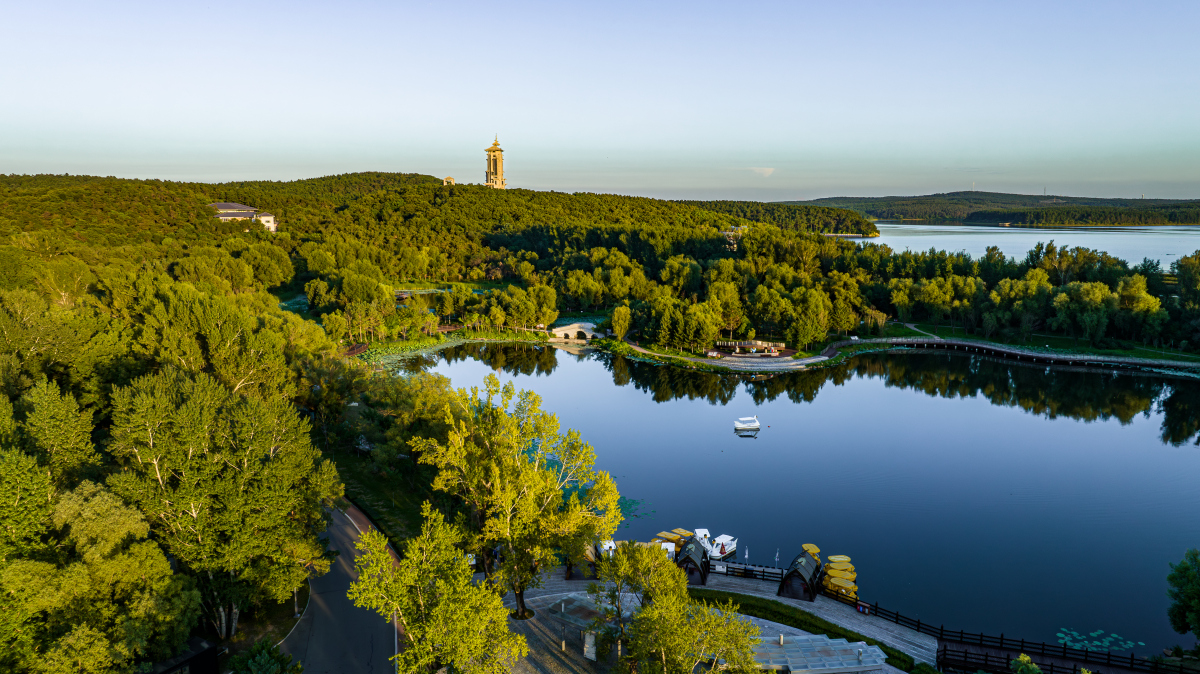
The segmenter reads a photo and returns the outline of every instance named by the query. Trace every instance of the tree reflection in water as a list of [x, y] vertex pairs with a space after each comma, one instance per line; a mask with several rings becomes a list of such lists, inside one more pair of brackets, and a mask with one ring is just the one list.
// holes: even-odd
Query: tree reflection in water
[[656, 403], [677, 399], [706, 400], [715, 406], [729, 403], [742, 386], [757, 404], [785, 397], [796, 403], [813, 401], [822, 387], [829, 383], [838, 386], [856, 377], [882, 378], [886, 386], [920, 391], [931, 396], [947, 398], [983, 397], [995, 405], [1013, 407], [1051, 419], [1061, 417], [1087, 421], [1116, 419], [1122, 424], [1129, 423], [1138, 415], [1162, 414], [1161, 440], [1168, 445], [1200, 444], [1200, 381], [1191, 378], [1082, 368], [1051, 368], [980, 356], [930, 352], [864, 354], [826, 368], [776, 375], [759, 376], [711, 373], [657, 365], [600, 352], [576, 355], [548, 346], [488, 343], [463, 345], [444, 350], [436, 357], [410, 361], [406, 369], [422, 369], [441, 359], [449, 363], [473, 358], [507, 374], [548, 375], [556, 369], [559, 357], [602, 361], [617, 386], [631, 385], [650, 394]]

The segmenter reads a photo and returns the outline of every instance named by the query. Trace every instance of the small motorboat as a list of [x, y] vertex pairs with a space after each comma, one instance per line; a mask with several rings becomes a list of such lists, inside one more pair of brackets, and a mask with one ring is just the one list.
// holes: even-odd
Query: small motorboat
[[760, 429], [760, 423], [756, 416], [755, 416], [736, 419], [734, 423], [734, 431], [756, 431]]

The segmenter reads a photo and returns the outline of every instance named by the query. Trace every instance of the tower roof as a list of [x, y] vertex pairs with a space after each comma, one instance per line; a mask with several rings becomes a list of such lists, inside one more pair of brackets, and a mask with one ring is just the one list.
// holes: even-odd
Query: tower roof
[[485, 149], [485, 152], [504, 152], [500, 147], [498, 141], [498, 137], [493, 143], [491, 147]]

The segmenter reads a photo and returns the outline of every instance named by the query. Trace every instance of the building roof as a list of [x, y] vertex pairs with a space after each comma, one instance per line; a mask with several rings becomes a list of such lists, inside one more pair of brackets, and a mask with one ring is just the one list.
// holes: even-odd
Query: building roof
[[258, 215], [260, 218], [264, 216], [274, 217], [273, 214], [263, 211], [265, 212], [259, 212]]
[[210, 207], [214, 208], [220, 212], [227, 211], [256, 211], [254, 207], [238, 203], [228, 202], [220, 202], [209, 204]]
[[811, 584], [815, 583], [821, 568], [821, 564], [813, 558], [806, 552], [800, 552], [793, 560], [785, 573], [783, 581], [786, 581], [788, 577], [794, 574], [799, 576], [805, 581]]
[[255, 211], [251, 210], [247, 211], [219, 211], [217, 217], [221, 219], [253, 219], [257, 216]]
[[490, 147], [485, 149], [485, 152], [492, 152], [494, 151], [499, 152], [503, 152], [498, 143], [498, 138]]

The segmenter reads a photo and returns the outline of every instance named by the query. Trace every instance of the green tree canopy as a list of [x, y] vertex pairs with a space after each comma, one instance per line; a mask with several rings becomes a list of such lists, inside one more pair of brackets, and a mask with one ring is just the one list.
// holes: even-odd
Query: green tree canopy
[[342, 490], [332, 463], [320, 459], [309, 438], [309, 426], [285, 400], [239, 396], [205, 373], [189, 376], [175, 370], [142, 377], [115, 392], [111, 450], [126, 469], [109, 479], [115, 491], [145, 512], [168, 551], [199, 578], [206, 611], [219, 635], [234, 634], [239, 611], [265, 596], [280, 602], [311, 573], [323, 573], [331, 562], [317, 536], [325, 527], [323, 510]]
[[[610, 538], [620, 521], [616, 484], [606, 472], [594, 470], [594, 451], [574, 430], [560, 434], [557, 416], [541, 411], [539, 397], [531, 391], [522, 391], [518, 397], [511, 382], [503, 387], [494, 375], [487, 376], [483, 397], [478, 389], [460, 390], [445, 412], [449, 431], [446, 443], [429, 438], [415, 438], [411, 446], [420, 453], [420, 461], [438, 468], [433, 487], [461, 498], [466, 508], [470, 550], [477, 551], [491, 572], [491, 582], [515, 594], [518, 615], [525, 615], [524, 590], [541, 585], [541, 570], [556, 566], [558, 549], [573, 548], [573, 539], [592, 541]], [[494, 570], [490, 550], [499, 545], [503, 558]]]
[[489, 588], [472, 582], [472, 571], [461, 549], [463, 536], [426, 502], [422, 507], [423, 525], [419, 535], [405, 542], [401, 549], [399, 562], [395, 560], [383, 535], [373, 531], [365, 532], [356, 544], [360, 554], [356, 562], [357, 579], [351, 584], [349, 596], [355, 605], [374, 610], [388, 620], [394, 619], [403, 631], [405, 647], [395, 658], [398, 671], [407, 674], [434, 672], [445, 666], [464, 673], [498, 673], [510, 671], [516, 660], [528, 653], [524, 637], [508, 632], [508, 612], [499, 596]]

